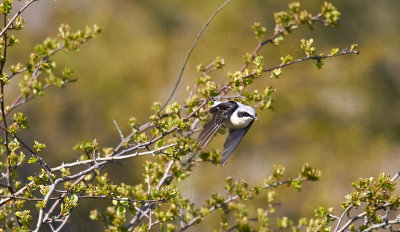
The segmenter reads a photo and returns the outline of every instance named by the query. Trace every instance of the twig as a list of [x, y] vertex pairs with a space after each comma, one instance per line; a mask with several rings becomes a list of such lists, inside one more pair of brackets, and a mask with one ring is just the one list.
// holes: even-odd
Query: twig
[[[97, 161], [105, 161], [122, 160], [127, 159], [133, 157], [151, 154], [153, 154], [157, 152], [176, 145], [175, 142], [174, 144], [170, 144], [156, 149], [150, 151], [140, 152], [141, 153], [137, 152], [132, 154], [123, 155], [119, 156], [101, 157], [96, 158]], [[63, 164], [57, 167], [51, 169], [52, 172], [57, 171], [58, 171], [64, 168], [68, 168], [80, 165], [91, 163], [94, 161], [92, 160], [81, 160], [79, 161], [73, 162], [71, 163]]]
[[20, 139], [17, 135], [13, 134], [6, 129], [7, 128], [0, 127], [0, 129], [4, 131], [7, 134], [11, 134], [18, 142], [22, 144], [22, 146], [28, 150], [31, 154], [33, 156], [37, 159], [39, 163], [42, 167], [47, 173], [49, 177], [50, 181], [52, 181], [51, 178], [50, 172], [51, 170], [49, 166], [47, 164], [42, 158], [38, 156], [36, 152], [31, 149], [28, 145], [24, 143], [22, 139]]
[[[52, 56], [58, 52], [64, 49], [64, 45], [61, 45], [61, 46], [53, 50], [47, 55], [41, 59], [35, 67], [36, 67], [32, 74], [32, 76], [27, 85], [25, 88], [29, 88], [33, 82], [40, 74], [40, 65], [46, 62]], [[6, 116], [7, 115], [13, 110], [19, 106], [31, 100], [36, 96], [34, 94], [32, 97], [23, 99], [23, 93], [21, 92], [11, 105], [10, 108], [10, 110], [6, 112]], [[45, 89], [53, 85], [48, 85], [42, 88]], [[21, 70], [20, 70], [21, 72], [23, 71]], [[10, 79], [12, 77], [11, 75]], [[28, 69], [23, 69], [26, 70]]]
[[399, 176], [400, 174], [400, 170], [399, 172], [395, 174], [391, 180], [392, 182], [396, 180]]
[[[60, 199], [57, 199], [50, 208], [45, 215], [43, 219], [43, 222], [46, 222], [52, 213], [61, 202], [63, 198], [64, 199], [67, 196], [68, 192], [64, 192], [60, 197]], [[72, 183], [71, 187], [75, 186], [76, 185], [84, 179], [84, 176], [82, 176]]]
[[[298, 25], [295, 23], [293, 23], [286, 27], [281, 30], [277, 30], [269, 39], [262, 41], [259, 42], [256, 47], [251, 54], [250, 59], [251, 60], [253, 60], [257, 54], [261, 49], [261, 48], [267, 44], [271, 43], [279, 36], [285, 33], [290, 30], [296, 25]], [[321, 21], [322, 14], [319, 13], [319, 14], [311, 18], [311, 21]], [[242, 72], [247, 68], [249, 64], [244, 64], [240, 70]]]
[[339, 218], [337, 224], [337, 225], [334, 231], [336, 232], [339, 228], [342, 221], [344, 217], [349, 211], [352, 207], [353, 205], [354, 204], [350, 204], [343, 212]]
[[4, 32], [5, 34], [6, 32], [12, 24], [21, 13], [31, 4], [36, 0], [31, 0], [27, 2], [13, 17], [9, 22], [2, 30], [0, 33], [0, 37], [3, 36]]
[[[166, 201], [164, 199], [146, 200], [136, 200], [128, 198], [112, 197], [105, 195], [92, 195], [94, 196], [87, 195], [83, 195], [81, 196], [77, 196], [79, 200], [80, 199], [105, 199], [109, 200], [126, 201], [140, 203], [153, 203], [162, 202]], [[45, 199], [43, 198], [30, 198], [17, 196], [9, 195], [0, 195], [0, 198], [11, 198], [20, 200], [33, 201], [42, 201]], [[52, 197], [48, 199], [50, 200], [59, 200], [65, 198], [63, 195], [58, 197]]]
[[[343, 55], [354, 54], [359, 54], [359, 51], [345, 49], [335, 55], [329, 55], [331, 54], [325, 55], [318, 56], [320, 55], [313, 56], [309, 56], [302, 58], [297, 59], [290, 62], [273, 67], [266, 69], [263, 70], [263, 72], [270, 72], [276, 69], [281, 68], [292, 65], [293, 64], [301, 62], [308, 60], [319, 60], [327, 58], [335, 57]], [[242, 78], [245, 79], [255, 76], [254, 75], [254, 74], [250, 74], [250, 75]]]
[[231, 1], [229, 0], [227, 0], [214, 12], [203, 27], [202, 27], [200, 31], [197, 35], [193, 44], [189, 51], [182, 67], [176, 83], [173, 90], [166, 101], [163, 106], [159, 108], [158, 114], [164, 109], [171, 99], [175, 93], [180, 82], [187, 63], [193, 50], [195, 47], [200, 37], [205, 30], [208, 26], [211, 21], [217, 14], [220, 11]]
[[[11, 175], [12, 166], [9, 158], [10, 152], [10, 150], [8, 146], [9, 139], [7, 131], [4, 131], [4, 146], [6, 147], [7, 155], [7, 174], [8, 188], [11, 193], [15, 192], [14, 191], [13, 183]], [[0, 37], [3, 36], [4, 45], [3, 52], [3, 61], [1, 62], [0, 69], [0, 74], [3, 74], [3, 71], [6, 60], [7, 48], [7, 29], [6, 31], [7, 25], [7, 15], [4, 15], [4, 21], [5, 29], [3, 33], [1, 33]], [[4, 80], [0, 80], [0, 95], [1, 112], [3, 124], [4, 128], [7, 128], [7, 123], [4, 104], [5, 105], [4, 93], [4, 89], [5, 81]]]
[[157, 186], [156, 189], [159, 190], [162, 186], [166, 180], [169, 176], [169, 173], [171, 169], [173, 164], [174, 164], [174, 162], [172, 159], [168, 164], [168, 165], [165, 171], [163, 176]]
[[133, 132], [127, 136], [124, 140], [120, 142], [120, 144], [116, 147], [111, 155], [112, 156], [114, 156], [116, 152], [130, 140], [134, 134], [139, 133], [149, 128], [154, 124], [150, 122], [148, 123], [147, 123], [139, 128], [138, 130]]
[[123, 134], [118, 125], [116, 121], [117, 120], [113, 120], [114, 123], [117, 129], [117, 131], [118, 131], [122, 141], [124, 140], [124, 138]]
[[[342, 232], [348, 228], [352, 223], [361, 218], [367, 215], [367, 212], [362, 212], [364, 213], [361, 213], [351, 218], [344, 226], [339, 229], [340, 230], [335, 229], [335, 232], [337, 231], [338, 232]], [[382, 209], [391, 205], [391, 203], [387, 203], [381, 206], [376, 208], [376, 210]]]
[[[334, 55], [324, 55], [318, 56], [320, 55], [313, 56], [309, 56], [297, 59], [287, 63], [278, 65], [270, 68], [264, 69], [263, 72], [271, 72], [276, 69], [281, 68], [282, 68], [298, 63], [308, 60], [318, 60], [335, 57], [344, 55], [355, 54], [359, 55], [359, 51], [355, 50], [343, 49], [342, 51]], [[222, 87], [221, 88], [218, 92], [218, 95], [222, 93], [225, 94], [231, 88], [230, 86], [232, 85], [232, 81]], [[241, 78], [244, 80], [253, 77], [257, 74], [256, 73], [252, 73], [248, 75]]]
[[[400, 219], [398, 218], [392, 220], [381, 222], [383, 223], [378, 224], [374, 224], [367, 228], [361, 231], [366, 232], [367, 232], [378, 229], [379, 228], [384, 228], [386, 226], [390, 226], [396, 224], [400, 224]], [[393, 231], [392, 229], [391, 231]]]
[[[131, 231], [137, 223], [141, 222], [140, 221], [143, 217], [143, 215], [145, 215], [151, 210], [154, 205], [149, 203], [147, 203], [143, 205], [136, 215], [132, 219], [128, 224], [126, 227], [129, 230], [127, 231]], [[169, 177], [169, 173], [171, 169], [174, 162], [175, 161], [170, 161], [164, 172], [164, 174], [160, 181], [156, 187], [157, 190], [159, 190], [168, 178]], [[151, 213], [150, 216], [151, 218]]]
[[69, 218], [71, 214], [68, 214], [63, 220], [59, 227], [55, 230], [53, 231], [57, 232], [61, 231], [61, 230], [65, 225]]
[[[50, 189], [46, 195], [44, 199], [45, 202], [49, 202], [48, 201], [53, 193], [58, 183], [62, 182], [63, 180], [63, 178], [59, 178], [54, 182], [55, 183], [51, 185]], [[41, 208], [39, 212], [39, 215], [37, 221], [36, 230], [35, 228], [34, 232], [39, 232], [40, 229], [43, 223], [44, 209], [45, 208]]]

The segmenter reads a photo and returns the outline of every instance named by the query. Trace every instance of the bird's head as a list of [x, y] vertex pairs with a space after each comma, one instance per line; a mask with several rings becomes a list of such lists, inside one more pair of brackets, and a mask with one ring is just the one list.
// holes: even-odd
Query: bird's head
[[256, 111], [251, 107], [246, 105], [242, 105], [238, 108], [237, 113], [238, 118], [247, 122], [250, 122], [254, 120], [257, 120], [257, 116]]

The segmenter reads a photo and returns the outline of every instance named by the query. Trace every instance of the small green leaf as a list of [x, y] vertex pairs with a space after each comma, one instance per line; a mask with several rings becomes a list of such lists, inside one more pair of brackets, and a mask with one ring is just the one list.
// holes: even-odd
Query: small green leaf
[[332, 56], [336, 56], [339, 52], [339, 48], [334, 48], [330, 51], [330, 55]]
[[253, 29], [254, 34], [256, 38], [256, 39], [260, 40], [267, 32], [267, 29], [263, 26], [262, 26], [260, 22], [254, 22], [254, 23], [251, 28]]
[[36, 156], [32, 156], [28, 159], [28, 163], [37, 163], [38, 162], [38, 158]]
[[38, 141], [34, 141], [34, 145], [33, 147], [35, 151], [35, 152], [39, 152], [43, 150], [45, 147], [46, 149], [46, 145], [44, 144], [39, 143]]

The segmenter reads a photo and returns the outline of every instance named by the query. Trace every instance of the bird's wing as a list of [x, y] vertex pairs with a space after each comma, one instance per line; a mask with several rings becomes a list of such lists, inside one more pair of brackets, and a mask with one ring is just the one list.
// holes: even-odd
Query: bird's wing
[[226, 101], [228, 102], [223, 102], [210, 108], [209, 112], [212, 114], [212, 117], [204, 124], [203, 129], [197, 140], [197, 143], [201, 146], [199, 147], [203, 148], [210, 142], [212, 138], [221, 126], [224, 121], [238, 106], [236, 102], [230, 101]]
[[222, 167], [231, 154], [235, 149], [238, 145], [244, 136], [251, 126], [253, 122], [250, 122], [250, 123], [247, 127], [239, 129], [231, 129], [229, 130], [229, 134], [224, 144], [224, 149], [222, 154], [222, 158], [221, 165]]

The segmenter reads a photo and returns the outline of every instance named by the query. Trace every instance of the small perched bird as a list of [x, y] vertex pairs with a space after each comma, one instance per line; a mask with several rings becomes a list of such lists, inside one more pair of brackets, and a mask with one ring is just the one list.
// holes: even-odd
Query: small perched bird
[[223, 148], [221, 167], [225, 163], [231, 154], [235, 149], [253, 123], [253, 121], [257, 119], [255, 110], [251, 106], [245, 105], [235, 101], [225, 101], [223, 102], [215, 101], [213, 107], [211, 107], [209, 111], [213, 116], [204, 124], [203, 129], [196, 142], [203, 148], [207, 145], [218, 130], [223, 124], [229, 129], [229, 134], [224, 144], [224, 150]]

